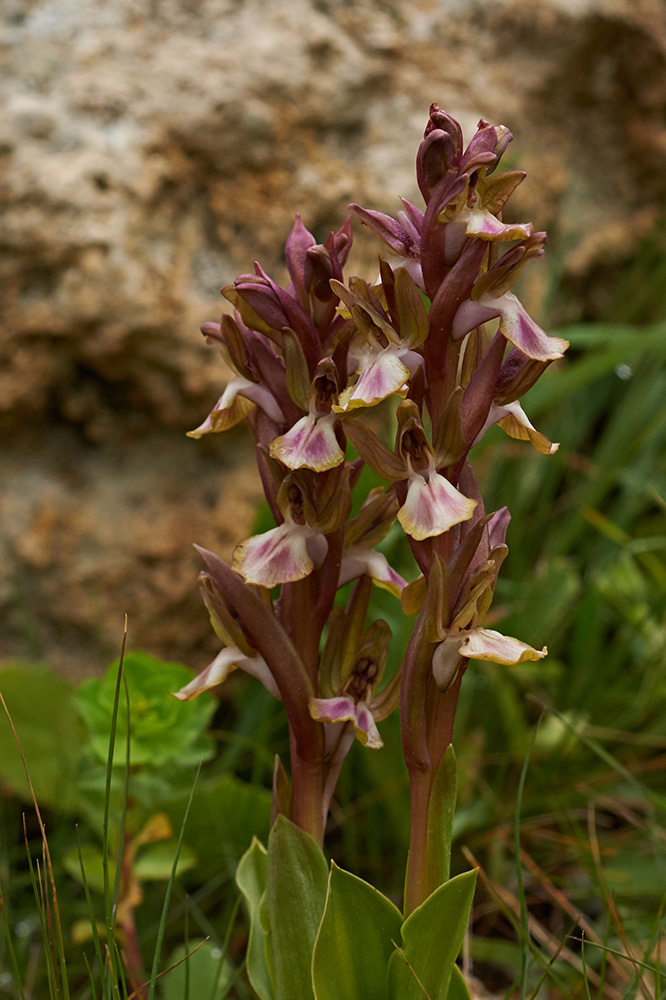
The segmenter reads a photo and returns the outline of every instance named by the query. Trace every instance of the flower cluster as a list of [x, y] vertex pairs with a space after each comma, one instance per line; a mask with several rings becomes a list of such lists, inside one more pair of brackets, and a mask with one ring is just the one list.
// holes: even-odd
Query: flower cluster
[[[352, 204], [349, 209], [386, 245], [376, 282], [342, 275], [352, 244], [351, 217], [321, 245], [297, 217], [284, 249], [291, 283], [283, 289], [258, 265], [222, 291], [234, 311], [201, 328], [208, 341], [218, 345], [234, 375], [206, 420], [190, 436], [219, 432], [245, 420], [253, 433], [262, 485], [277, 526], [237, 545], [231, 568], [206, 551], [202, 588], [212, 623], [225, 648], [209, 667], [176, 696], [186, 700], [223, 681], [234, 667], [251, 673], [285, 703], [291, 727], [292, 787], [285, 798], [283, 772], [275, 771], [278, 806], [319, 837], [338, 772], [355, 734], [368, 747], [382, 746], [377, 724], [401, 701], [403, 741], [408, 768], [422, 771], [436, 767], [450, 741], [458, 686], [470, 657], [506, 664], [541, 658], [546, 653], [482, 627], [506, 551], [507, 509], [486, 514], [468, 454], [493, 423], [547, 455], [557, 448], [532, 426], [519, 401], [552, 361], [563, 355], [567, 342], [547, 335], [531, 318], [511, 290], [525, 266], [543, 255], [546, 236], [527, 223], [503, 222], [504, 207], [525, 176], [522, 171], [495, 172], [512, 134], [483, 120], [466, 149], [458, 122], [433, 104], [417, 155], [416, 172], [424, 208], [405, 201], [395, 218]], [[384, 621], [366, 623], [372, 582], [401, 598], [405, 613], [419, 616], [402, 669], [381, 688], [391, 630]], [[408, 537], [421, 576], [408, 585], [376, 548], [397, 520]], [[373, 490], [352, 518], [352, 492], [366, 463], [387, 485]], [[397, 397], [396, 426], [389, 439], [367, 413], [390, 397]], [[335, 604], [338, 589], [356, 580], [346, 609]], [[349, 442], [359, 458], [347, 458]]]

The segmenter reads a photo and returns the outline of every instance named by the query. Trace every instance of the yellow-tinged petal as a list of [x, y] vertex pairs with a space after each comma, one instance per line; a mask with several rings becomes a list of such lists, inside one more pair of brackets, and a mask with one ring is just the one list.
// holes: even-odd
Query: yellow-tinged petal
[[234, 646], [229, 646], [222, 649], [212, 662], [196, 677], [172, 696], [182, 701], [193, 700], [204, 692], [224, 682], [234, 669], [241, 669], [260, 680], [271, 694], [277, 698], [281, 697], [276, 683], [266, 663], [258, 653], [249, 658]]
[[355, 385], [347, 389], [340, 395], [338, 404], [333, 406], [335, 412], [345, 412], [354, 408], [374, 405], [391, 395], [398, 394], [404, 396], [407, 390], [406, 384], [410, 376], [410, 370], [400, 359], [398, 350], [392, 345], [377, 353], [369, 362], [362, 367], [360, 376]]
[[538, 361], [548, 361], [561, 358], [570, 344], [563, 338], [549, 336], [529, 315], [516, 296], [511, 292], [507, 292], [495, 299], [488, 293], [479, 300], [479, 305], [493, 307], [500, 311], [500, 332], [512, 343], [527, 356]]
[[269, 588], [281, 584], [303, 579], [311, 573], [314, 567], [313, 561], [308, 551], [307, 544], [308, 539], [318, 535], [316, 530], [306, 525], [301, 526], [287, 519], [283, 524], [260, 535], [253, 536], [236, 546], [233, 556], [232, 569], [243, 577], [246, 583], [254, 584]]
[[514, 665], [522, 662], [540, 660], [547, 655], [547, 647], [543, 647], [540, 651], [515, 638], [505, 636], [494, 630], [476, 628], [459, 634], [460, 644], [459, 651], [461, 655], [471, 659], [485, 660], [505, 665]]
[[495, 215], [484, 209], [466, 209], [459, 215], [459, 221], [466, 222], [466, 235], [474, 236], [483, 240], [501, 242], [524, 239], [532, 235], [532, 223], [502, 223]]
[[240, 422], [251, 413], [255, 406], [253, 402], [245, 397], [238, 394], [240, 389], [246, 384], [252, 385], [247, 380], [240, 378], [231, 380], [220, 398], [209, 415], [199, 427], [187, 433], [187, 436], [198, 439], [207, 434], [221, 432], [231, 428]]
[[431, 470], [426, 477], [418, 472], [409, 474], [410, 481], [405, 502], [398, 512], [398, 520], [407, 534], [418, 540], [443, 534], [456, 524], [471, 518], [477, 505], [476, 501], [466, 497], [455, 488], [445, 477]]
[[519, 440], [529, 440], [535, 449], [541, 453], [547, 455], [553, 454], [559, 449], [559, 443], [553, 443], [544, 435], [534, 428], [518, 401], [503, 405], [501, 409], [507, 411], [507, 415], [497, 422], [510, 437]]
[[403, 577], [394, 570], [390, 565], [384, 554], [360, 545], [344, 552], [341, 563], [338, 588], [351, 580], [367, 574], [377, 586], [388, 591], [400, 600], [403, 589], [408, 585]]
[[341, 449], [335, 434], [336, 419], [334, 413], [317, 418], [315, 414], [308, 414], [300, 419], [287, 433], [275, 439], [270, 445], [270, 454], [289, 468], [294, 469], [306, 467], [318, 472], [326, 471], [340, 465], [344, 460], [344, 453]]

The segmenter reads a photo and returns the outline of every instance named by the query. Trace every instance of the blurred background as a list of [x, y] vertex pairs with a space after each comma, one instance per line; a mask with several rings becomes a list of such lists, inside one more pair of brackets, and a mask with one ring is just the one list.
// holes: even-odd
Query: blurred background
[[[219, 289], [258, 260], [279, 280], [284, 276], [282, 248], [297, 209], [320, 241], [343, 220], [349, 200], [394, 213], [400, 195], [417, 199], [413, 161], [432, 100], [460, 119], [469, 139], [480, 116], [509, 126], [516, 137], [503, 162], [530, 174], [512, 201], [514, 214], [549, 232], [549, 254], [521, 294], [548, 328], [582, 320], [628, 318], [620, 291], [641, 246], [660, 239], [666, 191], [666, 15], [661, 0], [432, 0], [283, 0], [106, 0], [4, 0], [1, 158], [3, 324], [0, 345], [0, 615], [0, 658], [44, 659], [70, 677], [98, 673], [119, 648], [125, 611], [129, 614], [130, 645], [201, 668], [215, 648], [197, 592], [194, 541], [226, 555], [249, 530], [259, 491], [244, 430], [200, 444], [183, 436], [208, 413], [228, 377], [216, 351], [205, 346], [197, 328], [222, 311]], [[359, 231], [351, 270], [372, 275], [378, 246]], [[665, 275], [642, 268], [635, 281], [661, 286]]]

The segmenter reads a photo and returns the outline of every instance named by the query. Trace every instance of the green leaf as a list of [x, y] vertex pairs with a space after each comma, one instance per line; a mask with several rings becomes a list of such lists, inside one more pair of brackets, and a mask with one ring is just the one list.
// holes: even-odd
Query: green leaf
[[394, 949], [393, 941], [398, 940], [402, 918], [397, 908], [371, 885], [331, 863], [331, 868], [325, 909], [315, 946], [313, 966], [313, 977], [316, 1000], [384, 1000], [387, 966]]
[[[36, 797], [42, 806], [55, 806], [61, 812], [77, 809], [77, 769], [82, 754], [83, 734], [74, 703], [74, 693], [69, 684], [57, 676], [47, 667], [18, 664], [3, 668], [0, 674], [0, 687], [20, 739]], [[0, 784], [6, 783], [17, 795], [29, 800], [29, 791], [21, 758], [8, 721], [3, 713], [0, 722]]]
[[274, 1000], [275, 993], [266, 959], [266, 932], [260, 920], [260, 905], [266, 888], [267, 872], [267, 853], [265, 847], [254, 837], [251, 845], [240, 860], [236, 873], [236, 882], [246, 901], [250, 923], [250, 930], [246, 956], [246, 963], [250, 983], [261, 1000]]
[[402, 926], [403, 949], [396, 950], [389, 962], [388, 997], [394, 1000], [447, 1000], [453, 968], [461, 947], [467, 925], [476, 882], [476, 870], [455, 877], [442, 885], [411, 913]]
[[447, 1000], [471, 1000], [471, 994], [462, 974], [458, 966], [454, 965], [452, 971], [451, 979], [447, 996]]
[[268, 876], [262, 916], [268, 928], [267, 948], [274, 975], [276, 1000], [313, 1000], [312, 961], [315, 942], [325, 907], [328, 877], [327, 866], [323, 853], [314, 840], [284, 817], [279, 816], [269, 836], [268, 851]]
[[[130, 760], [132, 765], [150, 765], [157, 767], [176, 761], [181, 766], [192, 766], [213, 755], [213, 744], [205, 732], [217, 705], [210, 695], [184, 703], [169, 696], [192, 679], [191, 670], [179, 664], [163, 662], [143, 653], [130, 653], [125, 656], [124, 667], [130, 698]], [[107, 761], [118, 665], [116, 661], [102, 679], [91, 679], [84, 682], [76, 693], [76, 704], [90, 733], [91, 747], [100, 760]], [[125, 766], [126, 719], [122, 702], [118, 714], [114, 758], [114, 766]]]

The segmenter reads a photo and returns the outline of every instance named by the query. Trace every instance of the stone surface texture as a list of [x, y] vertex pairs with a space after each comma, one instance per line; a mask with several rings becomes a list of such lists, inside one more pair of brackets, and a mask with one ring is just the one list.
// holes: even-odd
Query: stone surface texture
[[[244, 430], [198, 443], [183, 436], [207, 414], [229, 373], [197, 331], [202, 320], [219, 318], [219, 289], [259, 259], [275, 277], [284, 277], [281, 249], [297, 209], [320, 240], [341, 223], [349, 200], [391, 212], [399, 195], [416, 197], [412, 163], [431, 101], [436, 100], [460, 120], [469, 136], [480, 116], [509, 125], [516, 138], [505, 161], [530, 171], [515, 200], [519, 214], [549, 231], [551, 264], [526, 292], [537, 312], [553, 274], [564, 293], [547, 317], [559, 321], [595, 316], [607, 303], [608, 283], [658, 223], [666, 197], [666, 9], [661, 0], [171, 0], [6, 0], [2, 6], [3, 105], [0, 126], [2, 317], [0, 349], [0, 568], [1, 658], [43, 658], [71, 676], [98, 673], [119, 648], [125, 611], [130, 619], [130, 645], [201, 668], [217, 649], [197, 593], [195, 541], [229, 556], [235, 542], [249, 533], [259, 488]], [[367, 273], [378, 248], [359, 232], [355, 269]]]

